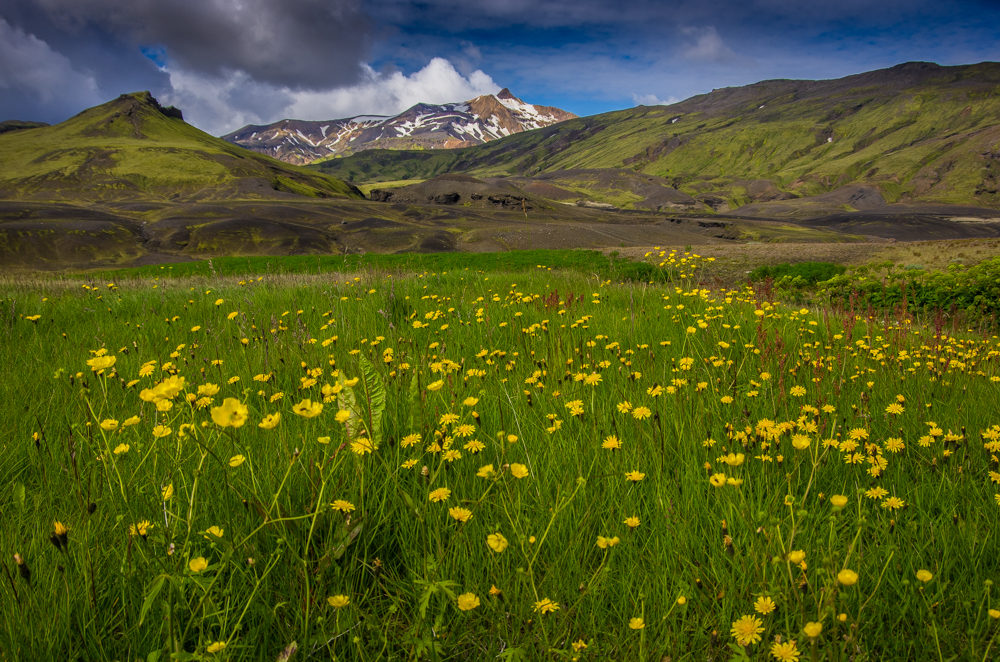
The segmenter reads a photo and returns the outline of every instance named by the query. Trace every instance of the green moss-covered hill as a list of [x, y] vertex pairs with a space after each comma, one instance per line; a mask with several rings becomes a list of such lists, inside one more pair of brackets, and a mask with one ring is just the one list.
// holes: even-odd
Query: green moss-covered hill
[[356, 188], [327, 175], [299, 168], [243, 149], [185, 123], [176, 109], [162, 108], [147, 91], [123, 95], [108, 103], [89, 109], [58, 125], [12, 131], [0, 134], [0, 199], [51, 201], [93, 202], [149, 199], [183, 201], [251, 199], [282, 197], [293, 194], [315, 198], [362, 198]]
[[890, 68], [828, 81], [770, 80], [742, 87], [721, 89], [668, 106], [641, 107], [577, 119], [470, 148], [449, 151], [413, 152], [372, 151], [314, 166], [321, 171], [354, 182], [421, 179], [452, 171], [479, 175], [534, 176], [572, 170], [624, 169], [668, 180], [674, 187], [716, 208], [733, 209], [750, 203], [791, 200], [822, 194], [853, 184], [871, 185], [889, 202], [922, 202], [1000, 207], [1000, 63], [947, 67], [926, 63], [907, 63]]

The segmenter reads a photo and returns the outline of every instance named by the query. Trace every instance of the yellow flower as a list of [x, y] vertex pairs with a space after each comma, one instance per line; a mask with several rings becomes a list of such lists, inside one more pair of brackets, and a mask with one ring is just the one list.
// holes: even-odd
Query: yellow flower
[[232, 457], [229, 461], [229, 466], [234, 468], [238, 467], [244, 463], [245, 459], [243, 455], [238, 454]]
[[122, 427], [127, 427], [135, 425], [140, 422], [140, 418], [137, 416], [132, 416], [124, 421], [122, 424]]
[[793, 396], [800, 397], [806, 395], [806, 390], [804, 387], [796, 385], [798, 386], [793, 386], [790, 390], [790, 394]]
[[211, 383], [207, 383], [198, 386], [197, 393], [199, 396], [210, 397], [215, 396], [219, 391], [219, 386]]
[[732, 623], [731, 634], [740, 646], [745, 646], [755, 644], [761, 640], [760, 634], [765, 630], [759, 618], [749, 615], [743, 615], [736, 621]]
[[636, 483], [641, 481], [645, 478], [645, 474], [641, 472], [633, 470], [625, 474], [626, 479]]
[[988, 614], [991, 618], [996, 619], [1000, 619], [1000, 610], [996, 609], [988, 609]]
[[350, 443], [351, 450], [356, 454], [361, 455], [368, 453], [372, 453], [375, 448], [373, 443], [365, 437], [360, 437]]
[[430, 492], [429, 496], [429, 500], [433, 502], [438, 502], [446, 500], [450, 497], [451, 491], [448, 487], [441, 487], [443, 488], [438, 488]]
[[227, 320], [231, 320], [237, 317], [239, 313], [237, 312], [239, 311], [233, 311], [227, 315]]
[[165, 437], [171, 434], [172, 430], [170, 427], [165, 426], [161, 425], [158, 425], [153, 428], [152, 433], [154, 437], [159, 438]]
[[477, 477], [484, 478], [489, 478], [494, 472], [494, 467], [491, 463], [480, 468], [477, 472]]
[[345, 410], [339, 410], [335, 416], [335, 420], [339, 423], [344, 423], [349, 420], [351, 415], [349, 411]]
[[846, 505], [848, 501], [848, 497], [841, 495], [834, 495], [830, 497], [830, 502], [834, 507], [841, 508]]
[[602, 444], [602, 448], [609, 450], [620, 450], [622, 446], [621, 442], [615, 435], [611, 435], [604, 440]]
[[266, 415], [263, 419], [258, 425], [260, 428], [269, 430], [275, 428], [279, 424], [281, 416], [279, 411], [275, 413]]
[[112, 431], [116, 430], [119, 426], [119, 422], [114, 419], [106, 419], [99, 424], [101, 428], [107, 431]]
[[320, 414], [323, 409], [323, 404], [318, 402], [314, 403], [309, 399], [303, 399], [300, 403], [293, 405], [292, 409], [295, 414], [307, 419], [312, 418]]
[[633, 417], [637, 420], [642, 420], [648, 418], [651, 414], [651, 410], [644, 406], [636, 407], [632, 412]]
[[846, 568], [839, 571], [837, 578], [840, 583], [846, 586], [852, 586], [858, 581], [858, 574], [852, 570]]
[[116, 361], [116, 356], [97, 356], [87, 361], [87, 365], [95, 372], [109, 368], [115, 365]]
[[404, 448], [417, 444], [421, 441], [421, 435], [418, 433], [413, 433], [404, 437], [400, 442], [400, 446]]
[[470, 592], [459, 595], [457, 598], [457, 605], [460, 610], [465, 611], [469, 611], [476, 608], [480, 605], [480, 599], [473, 593]]
[[207, 561], [204, 557], [198, 557], [189, 561], [189, 569], [195, 573], [199, 573], [205, 570], [209, 565]]
[[207, 653], [212, 654], [222, 651], [226, 647], [226, 643], [219, 641], [220, 642], [215, 642], [209, 645], [206, 650]]
[[138, 535], [144, 537], [147, 535], [149, 529], [155, 528], [153, 524], [146, 520], [142, 520], [136, 524], [130, 525], [129, 530], [130, 535], [133, 536]]
[[726, 477], [724, 473], [716, 473], [709, 477], [710, 482], [714, 487], [719, 488], [726, 484]]
[[427, 385], [427, 391], [437, 391], [442, 388], [444, 384], [443, 380], [437, 380]]
[[638, 527], [641, 522], [639, 517], [635, 516], [631, 516], [626, 518], [623, 523], [627, 525], [630, 529], [634, 529]]
[[639, 617], [632, 617], [629, 622], [629, 628], [635, 630], [640, 630], [645, 628], [645, 624], [643, 618]]
[[687, 600], [685, 596], [679, 596], [676, 601], [677, 604], [682, 606], [686, 604]]
[[208, 535], [204, 535], [205, 538], [211, 540], [211, 536], [222, 538], [224, 533], [224, 530], [214, 525], [205, 530]]
[[553, 601], [548, 598], [543, 598], [543, 599], [534, 603], [534, 611], [542, 613], [542, 614], [554, 612], [560, 608], [559, 603]]
[[780, 643], [773, 643], [770, 649], [771, 655], [780, 662], [798, 662], [800, 654], [796, 646], [796, 641], [788, 641]]
[[528, 468], [522, 464], [514, 463], [510, 465], [510, 471], [513, 476], [518, 479], [527, 477], [529, 474]]
[[508, 540], [500, 533], [494, 533], [487, 536], [487, 544], [495, 553], [502, 553], [508, 546]]
[[331, 505], [332, 509], [339, 511], [343, 513], [347, 513], [355, 510], [355, 506], [351, 503], [345, 500], [339, 499], [334, 501]]
[[602, 549], [606, 549], [614, 546], [618, 544], [620, 540], [617, 536], [615, 537], [607, 538], [603, 536], [598, 536], [597, 539], [596, 546]]
[[331, 606], [337, 609], [340, 609], [350, 604], [350, 600], [348, 596], [342, 595], [337, 595], [333, 596], [329, 596], [327, 602]]
[[121, 443], [112, 451], [116, 455], [126, 453], [129, 451], [130, 447], [128, 444]]
[[763, 615], [767, 615], [771, 613], [776, 609], [776, 605], [770, 597], [764, 596], [757, 599], [754, 604], [754, 610]]
[[924, 583], [929, 582], [933, 577], [932, 573], [931, 573], [925, 569], [921, 569], [916, 572], [917, 579]]
[[215, 306], [220, 306], [224, 303], [224, 299], [220, 298], [215, 301]]
[[449, 515], [456, 520], [463, 523], [468, 521], [472, 516], [471, 510], [460, 507], [449, 508]]
[[472, 407], [476, 405], [479, 401], [479, 399], [474, 397], [469, 396], [463, 401], [463, 405], [468, 407]]
[[323, 444], [329, 444], [331, 439], [329, 436], [323, 436], [317, 438], [317, 442]]
[[223, 402], [222, 406], [211, 408], [211, 416], [214, 422], [221, 427], [228, 427], [239, 428], [245, 423], [248, 413], [248, 407], [234, 398], [226, 398]]
[[797, 550], [789, 553], [788, 558], [789, 562], [796, 565], [804, 561], [806, 554], [803, 550]]
[[818, 622], [809, 622], [804, 626], [803, 631], [808, 637], [813, 638], [817, 637], [822, 631], [822, 624]]
[[161, 495], [163, 501], [169, 500], [174, 494], [174, 489], [172, 483], [162, 489]]

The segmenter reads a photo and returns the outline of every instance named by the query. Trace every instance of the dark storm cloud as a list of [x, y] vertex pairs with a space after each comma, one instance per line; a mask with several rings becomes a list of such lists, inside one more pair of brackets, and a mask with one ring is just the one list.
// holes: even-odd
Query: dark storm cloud
[[70, 32], [97, 25], [138, 46], [163, 48], [167, 62], [188, 71], [211, 75], [222, 75], [237, 71], [245, 72], [256, 81], [298, 89], [322, 89], [355, 82], [361, 73], [360, 65], [367, 57], [370, 23], [355, 0], [127, 0], [36, 0], [55, 24]]

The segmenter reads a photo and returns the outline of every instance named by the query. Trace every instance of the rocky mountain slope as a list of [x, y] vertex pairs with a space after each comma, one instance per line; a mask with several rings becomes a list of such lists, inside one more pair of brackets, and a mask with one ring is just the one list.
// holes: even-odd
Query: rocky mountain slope
[[289, 163], [306, 164], [339, 155], [347, 155], [370, 149], [450, 149], [473, 146], [532, 129], [545, 127], [577, 116], [556, 108], [525, 103], [505, 89], [496, 95], [484, 95], [465, 102], [440, 105], [418, 104], [395, 116], [363, 116], [325, 121], [284, 120], [265, 126], [249, 125], [223, 137], [227, 141]]
[[[447, 172], [485, 176], [548, 177], [547, 185], [568, 186], [559, 180], [563, 172], [630, 171], [650, 184], [661, 182], [715, 211], [756, 213], [780, 203], [783, 216], [794, 216], [798, 201], [845, 189], [810, 205], [808, 213], [852, 211], [850, 186], [865, 186], [864, 203], [925, 203], [1000, 208], [1000, 63], [947, 67], [913, 61], [882, 70], [826, 81], [772, 80], [736, 88], [721, 89], [668, 106], [640, 107], [567, 121], [478, 146], [444, 152], [374, 150], [316, 165], [319, 170], [357, 183], [421, 179]], [[590, 185], [575, 174], [577, 194], [625, 208], [652, 208], [634, 183], [623, 184], [623, 178], [592, 176]], [[684, 200], [667, 200], [668, 207]]]

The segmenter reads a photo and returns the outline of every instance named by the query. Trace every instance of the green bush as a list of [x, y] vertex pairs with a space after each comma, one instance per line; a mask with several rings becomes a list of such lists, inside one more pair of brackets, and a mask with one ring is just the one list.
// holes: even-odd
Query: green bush
[[750, 273], [750, 280], [755, 282], [770, 279], [777, 281], [781, 280], [793, 286], [802, 287], [829, 280], [838, 275], [845, 273], [846, 267], [832, 263], [807, 261], [793, 264], [785, 263], [774, 265], [767, 265], [756, 268]]

